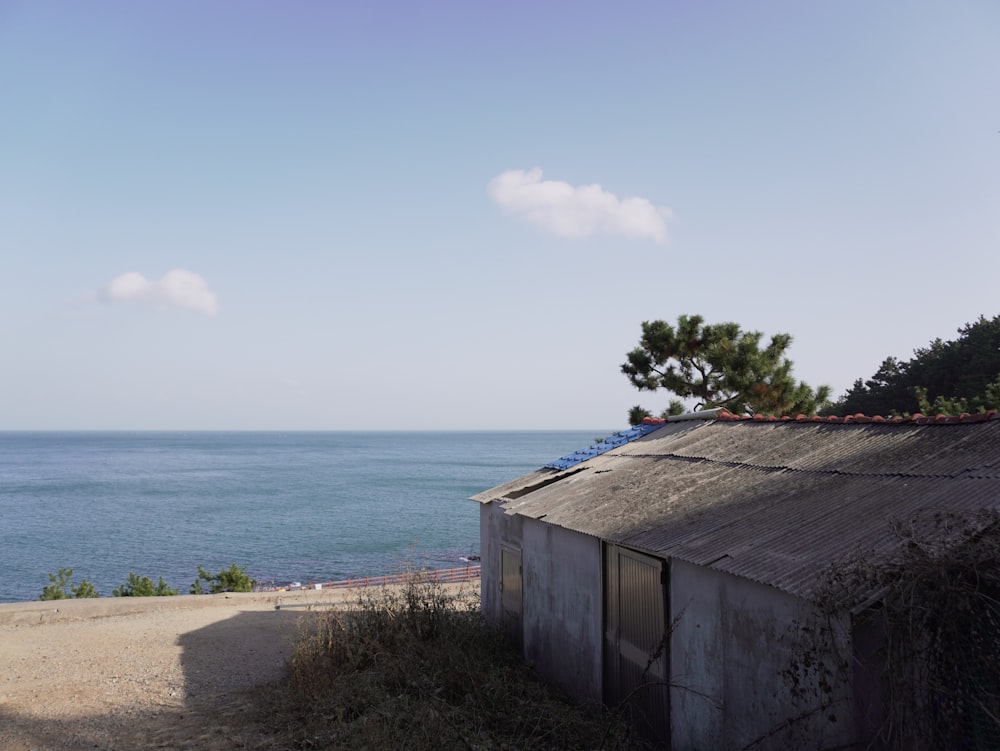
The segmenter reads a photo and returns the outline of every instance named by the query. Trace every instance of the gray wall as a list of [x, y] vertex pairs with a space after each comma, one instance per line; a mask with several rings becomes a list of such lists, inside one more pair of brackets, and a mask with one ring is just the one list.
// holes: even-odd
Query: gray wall
[[526, 517], [523, 524], [524, 630], [525, 659], [544, 677], [560, 685], [579, 701], [602, 701], [602, 571], [600, 542], [597, 538]]
[[481, 599], [481, 607], [484, 619], [488, 622], [495, 625], [499, 622], [500, 616], [499, 568], [500, 562], [498, 539], [490, 532], [495, 523], [492, 518], [495, 512], [496, 503], [491, 503], [480, 504], [480, 535], [481, 577], [480, 581]]
[[522, 517], [506, 515], [501, 507], [495, 502], [480, 505], [481, 604], [483, 615], [486, 621], [499, 626], [502, 614], [500, 595], [500, 554], [501, 544], [507, 544], [517, 548], [521, 548], [521, 529]]
[[500, 584], [500, 552], [502, 544], [517, 548], [522, 552], [523, 590], [523, 634], [525, 659], [545, 678], [559, 685], [577, 700], [600, 702], [602, 698], [602, 570], [600, 541], [596, 538], [528, 518], [506, 514], [496, 502], [482, 505], [480, 518], [481, 550], [481, 595], [483, 616], [488, 622], [499, 625], [501, 617]]
[[[670, 562], [670, 617], [677, 620], [671, 643], [671, 712], [673, 747], [676, 751], [703, 749], [741, 749], [757, 741], [753, 751], [841, 747], [854, 741], [853, 704], [850, 679], [850, 636], [848, 620], [819, 618], [804, 601], [768, 586], [675, 559]], [[830, 691], [821, 687], [824, 678], [830, 683]]]

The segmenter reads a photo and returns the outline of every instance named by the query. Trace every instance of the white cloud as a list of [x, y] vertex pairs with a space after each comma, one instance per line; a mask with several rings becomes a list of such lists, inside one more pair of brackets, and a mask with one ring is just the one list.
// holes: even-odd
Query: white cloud
[[175, 308], [184, 309], [208, 315], [215, 315], [218, 311], [218, 303], [216, 295], [209, 289], [204, 279], [199, 275], [183, 269], [176, 269], [169, 272], [160, 280], [148, 280], [142, 274], [135, 272], [125, 273], [113, 279], [100, 294], [99, 298], [108, 302], [138, 301], [159, 308]]
[[530, 170], [507, 170], [491, 180], [487, 188], [489, 196], [505, 212], [561, 236], [570, 237], [585, 237], [598, 232], [665, 242], [667, 237], [667, 220], [673, 215], [668, 207], [655, 207], [648, 199], [637, 197], [619, 198], [597, 184], [574, 186], [562, 181], [542, 180], [542, 170], [536, 167]]

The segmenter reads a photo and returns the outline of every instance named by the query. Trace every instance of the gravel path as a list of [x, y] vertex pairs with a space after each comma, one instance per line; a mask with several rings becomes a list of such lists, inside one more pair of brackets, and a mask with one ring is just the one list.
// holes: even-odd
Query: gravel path
[[311, 610], [355, 599], [349, 592], [304, 591], [287, 593], [57, 601], [53, 603], [0, 604], [0, 750], [39, 751], [50, 749], [227, 749], [244, 746], [235, 740], [235, 730], [252, 709], [246, 690], [281, 678], [295, 637]]

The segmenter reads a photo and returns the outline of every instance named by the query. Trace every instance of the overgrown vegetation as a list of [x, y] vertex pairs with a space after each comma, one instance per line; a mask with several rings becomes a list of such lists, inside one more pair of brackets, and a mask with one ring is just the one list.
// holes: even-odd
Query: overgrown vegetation
[[403, 748], [412, 750], [449, 749], [641, 749], [648, 748], [616, 715], [600, 707], [581, 707], [535, 677], [500, 633], [483, 626], [476, 597], [453, 598], [440, 584], [416, 580], [402, 588], [382, 587], [362, 591], [352, 611], [328, 610], [310, 620], [291, 658], [289, 682], [273, 689], [257, 717], [270, 749], [344, 749]]
[[879, 728], [879, 748], [908, 749], [917, 748], [980, 751], [1000, 748], [1000, 512], [986, 511], [973, 514], [938, 512], [919, 515], [906, 522], [892, 525], [898, 546], [891, 556], [859, 553], [832, 571], [817, 601], [828, 614], [868, 606], [864, 616], [879, 647], [873, 659], [884, 694], [884, 706], [874, 706], [872, 719]]
[[139, 576], [130, 571], [127, 582], [113, 590], [113, 597], [139, 597], [162, 596], [173, 596], [178, 594], [178, 590], [167, 585], [161, 576], [156, 584], [147, 576]]
[[222, 569], [217, 574], [211, 574], [200, 566], [196, 567], [198, 574], [190, 589], [191, 594], [234, 592], [251, 592], [257, 583], [246, 572], [245, 567], [238, 567], [236, 563], [232, 563], [230, 567]]

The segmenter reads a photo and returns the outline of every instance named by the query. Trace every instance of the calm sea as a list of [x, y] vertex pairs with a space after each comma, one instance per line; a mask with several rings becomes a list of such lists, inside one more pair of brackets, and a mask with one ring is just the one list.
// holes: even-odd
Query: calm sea
[[462, 565], [462, 558], [479, 553], [478, 506], [467, 497], [530, 471], [605, 436], [601, 431], [549, 432], [0, 432], [0, 602], [35, 600], [48, 582], [47, 574], [63, 567], [75, 569], [74, 582], [85, 577], [107, 596], [133, 572], [166, 582], [186, 593], [200, 565], [214, 572], [235, 562], [260, 582], [325, 581], [392, 572], [410, 564], [440, 568]]

